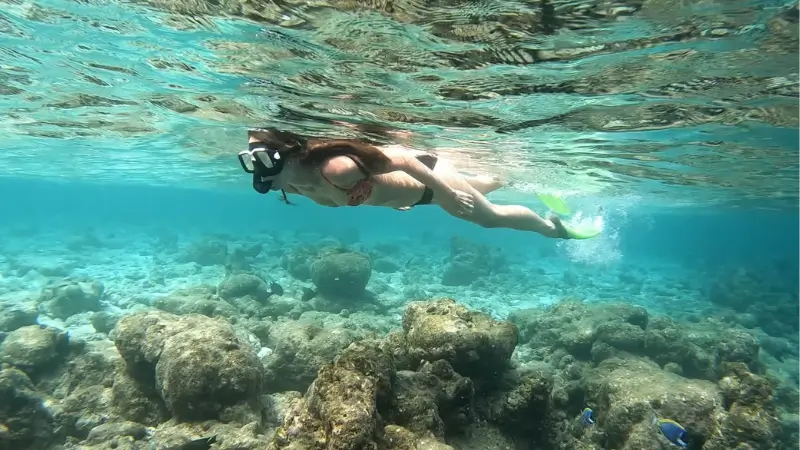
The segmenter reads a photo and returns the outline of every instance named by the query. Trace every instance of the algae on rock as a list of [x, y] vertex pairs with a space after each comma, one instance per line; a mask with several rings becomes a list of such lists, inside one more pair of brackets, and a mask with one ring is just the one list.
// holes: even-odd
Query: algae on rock
[[155, 385], [161, 397], [175, 418], [184, 420], [215, 419], [228, 414], [240, 414], [229, 409], [245, 405], [251, 414], [260, 414], [259, 395], [262, 389], [263, 377], [263, 368], [257, 356], [248, 343], [241, 342], [228, 322], [199, 315], [178, 316], [161, 312], [146, 312], [125, 316], [119, 321], [116, 332], [115, 342], [133, 377], [148, 386]]
[[448, 361], [457, 372], [466, 376], [482, 378], [491, 378], [499, 375], [507, 369], [509, 361], [518, 341], [518, 329], [513, 323], [496, 321], [484, 313], [472, 311], [450, 299], [441, 299], [436, 301], [412, 302], [408, 304], [403, 320], [404, 340], [405, 349], [411, 361], [416, 364], [422, 361], [434, 361], [441, 359]]

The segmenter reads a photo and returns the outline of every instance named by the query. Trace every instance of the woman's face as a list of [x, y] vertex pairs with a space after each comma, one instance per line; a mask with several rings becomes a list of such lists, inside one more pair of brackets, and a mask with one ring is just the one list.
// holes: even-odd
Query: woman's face
[[[263, 188], [267, 188], [272, 191], [278, 191], [282, 189], [286, 189], [290, 183], [296, 171], [296, 162], [294, 158], [288, 157], [279, 153], [275, 156], [282, 159], [280, 173], [267, 175], [260, 174], [259, 178]], [[261, 136], [258, 132], [250, 132], [248, 141], [249, 144], [257, 143], [266, 141], [265, 136]], [[267, 159], [260, 161], [269, 167], [273, 167], [275, 165]], [[253, 158], [262, 158], [266, 159], [266, 155], [262, 154], [253, 156]]]

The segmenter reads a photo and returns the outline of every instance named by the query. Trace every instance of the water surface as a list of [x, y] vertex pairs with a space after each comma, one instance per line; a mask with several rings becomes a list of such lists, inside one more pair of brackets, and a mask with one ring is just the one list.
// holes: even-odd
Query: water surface
[[3, 118], [1, 175], [243, 189], [249, 184], [233, 159], [247, 126], [271, 125], [307, 133], [400, 139], [386, 131], [409, 131], [399, 137], [407, 143], [437, 151], [459, 161], [465, 170], [488, 172], [504, 177], [513, 185], [497, 198], [527, 202], [533, 192], [555, 192], [563, 195], [644, 196], [648, 205], [721, 204], [795, 209], [797, 201], [798, 5], [783, 1], [449, 1], [372, 1], [292, 2], [164, 0], [130, 1], [4, 1], [0, 18], [0, 108]]

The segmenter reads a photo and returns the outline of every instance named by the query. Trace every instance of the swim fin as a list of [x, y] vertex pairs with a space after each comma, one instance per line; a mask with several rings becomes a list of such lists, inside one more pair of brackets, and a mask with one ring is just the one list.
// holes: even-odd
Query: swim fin
[[[558, 222], [564, 234], [571, 239], [589, 239], [597, 236], [602, 233], [602, 219], [600, 218], [593, 220], [586, 218], [582, 219], [578, 218], [578, 223], [572, 224], [568, 224], [559, 219]], [[567, 216], [571, 213], [570, 209], [564, 201], [558, 197], [548, 194], [539, 194], [538, 197], [549, 209], [557, 214]]]
[[563, 215], [570, 215], [570, 209], [563, 200], [553, 195], [547, 194], [539, 194], [538, 197], [542, 203], [546, 206], [552, 211], [558, 214]]
[[589, 239], [597, 236], [602, 233], [602, 228], [592, 223], [586, 222], [579, 224], [576, 226], [566, 224], [562, 222], [562, 225], [570, 239]]

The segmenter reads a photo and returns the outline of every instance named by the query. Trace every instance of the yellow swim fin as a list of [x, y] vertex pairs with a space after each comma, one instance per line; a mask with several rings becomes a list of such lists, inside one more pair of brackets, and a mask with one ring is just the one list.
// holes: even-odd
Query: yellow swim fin
[[597, 224], [587, 222], [576, 225], [570, 225], [562, 223], [562, 225], [568, 236], [572, 239], [589, 239], [597, 236], [602, 233], [602, 226], [597, 226]]
[[[576, 217], [575, 223], [569, 224], [565, 223], [561, 220], [557, 220], [564, 233], [571, 239], [589, 239], [597, 236], [602, 233], [603, 227], [603, 221], [601, 217], [593, 219]], [[561, 198], [548, 194], [539, 194], [538, 197], [551, 211], [559, 215], [568, 216], [572, 213], [567, 205]]]
[[553, 195], [547, 194], [539, 194], [538, 197], [542, 203], [546, 206], [552, 211], [560, 215], [570, 215], [570, 209], [562, 199]]

